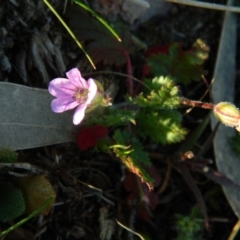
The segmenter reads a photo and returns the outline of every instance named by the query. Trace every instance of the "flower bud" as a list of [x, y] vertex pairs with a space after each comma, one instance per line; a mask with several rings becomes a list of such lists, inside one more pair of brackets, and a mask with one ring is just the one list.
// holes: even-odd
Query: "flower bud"
[[239, 109], [234, 106], [233, 104], [226, 102], [221, 102], [214, 106], [214, 107], [213, 111], [216, 118], [222, 123], [228, 126], [237, 128], [236, 129], [236, 130], [240, 131], [240, 126], [239, 128], [240, 120], [240, 113]]
[[109, 105], [104, 97], [104, 90], [102, 84], [98, 81], [94, 79], [94, 81], [97, 87], [97, 92], [92, 100], [91, 104], [89, 104], [86, 110], [87, 114], [88, 113], [94, 110], [98, 107], [103, 106], [107, 106]]

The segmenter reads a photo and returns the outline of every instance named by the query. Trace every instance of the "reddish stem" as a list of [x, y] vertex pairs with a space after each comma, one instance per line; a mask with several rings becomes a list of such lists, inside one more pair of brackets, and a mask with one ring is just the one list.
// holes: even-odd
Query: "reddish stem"
[[[126, 65], [127, 75], [132, 76], [132, 72], [131, 61], [128, 53], [125, 49], [123, 50], [125, 57], [126, 55]], [[127, 78], [128, 90], [128, 94], [131, 96], [133, 96], [133, 82], [131, 77], [129, 77]]]
[[180, 100], [180, 104], [189, 106], [193, 107], [197, 107], [207, 109], [212, 109], [210, 110], [214, 109], [214, 106], [216, 106], [212, 103], [203, 102], [199, 101], [191, 100], [185, 98], [181, 98]]

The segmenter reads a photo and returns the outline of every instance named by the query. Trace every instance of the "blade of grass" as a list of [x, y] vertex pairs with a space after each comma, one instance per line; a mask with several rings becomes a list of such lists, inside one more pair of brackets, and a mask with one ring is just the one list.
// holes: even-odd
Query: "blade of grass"
[[74, 34], [68, 26], [56, 11], [52, 6], [47, 0], [43, 0], [43, 1], [53, 13], [55, 15], [65, 28], [76, 43], [83, 52], [93, 67], [95, 70], [96, 68], [92, 60], [83, 47]]
[[185, 152], [191, 150], [192, 148], [196, 143], [199, 138], [205, 129], [210, 119], [210, 117], [212, 113], [210, 111], [203, 120], [198, 126], [187, 138], [180, 147], [180, 150], [181, 152]]
[[234, 228], [233, 228], [231, 233], [229, 237], [228, 236], [228, 240], [234, 240], [236, 236], [239, 231], [240, 227], [240, 218], [234, 226]]
[[107, 28], [114, 37], [116, 37], [116, 38], [119, 42], [123, 41], [121, 39], [111, 26], [103, 19], [95, 12], [86, 5], [81, 2], [82, 1], [77, 0], [73, 0], [74, 2], [85, 10], [89, 12], [100, 22]]
[[0, 237], [2, 237], [12, 231], [20, 226], [26, 222], [31, 218], [34, 216], [49, 204], [52, 200], [52, 198], [48, 198], [44, 203], [33, 212], [25, 218], [20, 221], [12, 226], [6, 230], [2, 232], [0, 232]]

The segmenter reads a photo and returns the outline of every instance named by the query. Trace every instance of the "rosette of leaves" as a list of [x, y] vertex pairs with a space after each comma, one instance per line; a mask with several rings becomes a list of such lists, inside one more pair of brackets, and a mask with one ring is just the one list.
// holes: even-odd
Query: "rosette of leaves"
[[0, 193], [1, 191], [0, 198], [0, 221], [1, 221], [5, 222], [13, 219], [19, 216], [24, 212], [25, 208], [25, 203], [21, 191], [13, 186], [11, 183], [2, 183], [1, 181], [0, 186]]

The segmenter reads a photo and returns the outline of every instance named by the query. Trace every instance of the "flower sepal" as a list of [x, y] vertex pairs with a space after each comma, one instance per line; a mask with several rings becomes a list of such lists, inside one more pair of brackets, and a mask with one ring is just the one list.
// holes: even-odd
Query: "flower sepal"
[[88, 113], [94, 110], [98, 107], [104, 107], [109, 106], [109, 102], [108, 100], [104, 98], [104, 90], [102, 84], [98, 81], [94, 79], [94, 81], [97, 87], [97, 92], [92, 101], [91, 104], [89, 104], [85, 112]]

